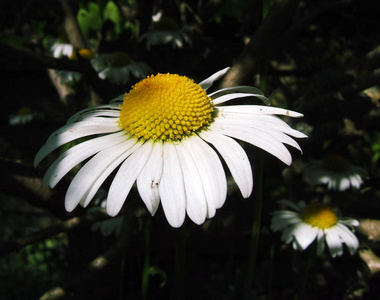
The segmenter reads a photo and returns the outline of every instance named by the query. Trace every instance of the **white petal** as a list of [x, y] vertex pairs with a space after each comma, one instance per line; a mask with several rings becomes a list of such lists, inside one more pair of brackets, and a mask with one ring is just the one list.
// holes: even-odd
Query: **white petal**
[[318, 228], [307, 225], [303, 223], [298, 223], [295, 227], [293, 231], [294, 238], [296, 239], [302, 248], [303, 249], [305, 249], [314, 241], [318, 234]]
[[237, 116], [231, 119], [229, 115], [225, 116], [226, 115], [218, 117], [215, 121], [216, 124], [221, 125], [225, 125], [238, 126], [244, 128], [249, 131], [261, 131], [271, 136], [282, 143], [290, 145], [302, 152], [301, 148], [295, 140], [285, 134], [295, 134], [300, 133], [287, 126], [278, 126], [278, 124], [272, 124], [265, 119], [272, 118], [279, 121], [284, 122], [275, 117], [266, 116], [261, 120], [254, 120], [257, 118], [249, 119], [239, 118]]
[[56, 131], [49, 137], [44, 146], [40, 149], [35, 158], [34, 163], [35, 166], [39, 164], [41, 160], [47, 156], [50, 153], [62, 145], [79, 138], [92, 135], [99, 134], [107, 133], [116, 132], [121, 130], [117, 123], [117, 119], [113, 118], [100, 118], [98, 123], [84, 121], [66, 125], [62, 127]]
[[223, 166], [218, 156], [215, 152], [209, 145], [196, 135], [182, 141], [187, 150], [190, 152], [198, 168], [203, 184], [208, 206], [208, 217], [210, 218], [215, 215], [215, 210], [224, 204], [227, 194], [227, 182]]
[[91, 159], [81, 168], [72, 181], [67, 191], [65, 199], [65, 204], [66, 210], [70, 212], [82, 201], [85, 207], [91, 200], [100, 186], [113, 170], [131, 153], [130, 148], [136, 144], [136, 140], [132, 138], [117, 145], [102, 151], [97, 154]]
[[275, 156], [283, 162], [288, 165], [290, 165], [292, 161], [292, 158], [289, 151], [281, 142], [267, 134], [261, 131], [257, 130], [247, 130], [245, 127], [232, 125], [220, 125], [216, 121], [210, 125], [209, 130], [213, 131], [245, 141], [266, 151], [271, 154]]
[[210, 87], [211, 87], [214, 82], [215, 81], [219, 79], [223, 76], [224, 76], [226, 72], [231, 68], [227, 67], [215, 73], [208, 78], [203, 81], [200, 83], [199, 83], [204, 90], [206, 90]]
[[354, 233], [353, 233], [344, 225], [338, 223], [337, 225], [337, 229], [339, 229], [339, 234], [341, 238], [341, 239], [347, 246], [352, 256], [355, 253], [359, 246], [359, 242], [357, 238]]
[[275, 131], [279, 131], [287, 134], [294, 137], [301, 138], [306, 138], [307, 136], [301, 132], [297, 131], [292, 128], [285, 122], [278, 117], [274, 115], [262, 115], [242, 113], [230, 112], [220, 112], [218, 109], [218, 115], [216, 120], [219, 122], [228, 122], [232, 124], [238, 124], [253, 127], [261, 130], [267, 132]]
[[330, 229], [325, 229], [325, 235], [326, 241], [332, 257], [341, 256], [343, 253], [343, 249], [341, 241], [337, 230], [334, 230], [337, 228], [328, 228]]
[[204, 131], [200, 133], [200, 137], [213, 145], [221, 155], [225, 161], [232, 175], [242, 194], [244, 198], [248, 198], [252, 192], [253, 184], [253, 179], [251, 166], [248, 158], [243, 148], [234, 140], [223, 135], [209, 131]]
[[260, 94], [254, 93], [230, 93], [232, 94], [223, 95], [213, 99], [212, 102], [215, 104], [213, 105], [218, 105], [225, 102], [235, 99], [250, 97], [253, 97], [260, 98], [264, 103], [268, 101], [268, 99], [264, 96]]
[[229, 106], [217, 106], [218, 110], [222, 112], [230, 112], [260, 115], [260, 114], [265, 115], [282, 115], [290, 117], [303, 117], [303, 114], [293, 111], [286, 109], [268, 106], [254, 105], [233, 105]]
[[323, 251], [324, 253], [325, 245], [325, 235], [323, 231], [321, 229], [319, 232], [318, 230], [317, 243], [317, 255], [322, 255]]
[[175, 146], [181, 166], [184, 183], [185, 190], [186, 194], [186, 210], [188, 215], [193, 222], [199, 225], [205, 221], [207, 214], [207, 207], [206, 198], [203, 187], [203, 183], [199, 174], [197, 166], [191, 154], [187, 152], [185, 147], [181, 143], [177, 143]]
[[107, 199], [106, 210], [107, 208], [107, 213], [111, 216], [116, 216], [119, 212], [133, 185], [136, 180], [142, 169], [146, 163], [151, 153], [153, 147], [152, 142], [148, 142], [142, 145], [140, 144], [138, 149], [131, 154], [124, 162], [121, 166], [112, 182]]
[[74, 167], [78, 164], [96, 153], [105, 149], [111, 147], [124, 141], [125, 139], [125, 132], [122, 131], [117, 133], [99, 137], [81, 143], [69, 149], [65, 152], [50, 166], [45, 175], [43, 181], [44, 185], [48, 185], [52, 188]]
[[85, 109], [78, 112], [71, 116], [67, 122], [67, 124], [71, 124], [76, 122], [85, 120], [89, 118], [100, 117], [113, 117], [118, 118], [120, 115], [120, 107], [117, 105], [100, 105], [102, 106], [98, 106]]
[[182, 172], [177, 152], [173, 144], [169, 142], [163, 144], [163, 172], [159, 187], [159, 191], [160, 193], [162, 206], [166, 217], [169, 223], [173, 227], [180, 227], [184, 221], [186, 213], [186, 202], [185, 191]]
[[[266, 105], [270, 105], [270, 103], [268, 99], [264, 95], [262, 91], [256, 88], [249, 86], [236, 86], [232, 87], [229, 87], [221, 89], [207, 95], [212, 99], [217, 99], [217, 102], [213, 101], [215, 105], [216, 104], [220, 104], [231, 99], [226, 98], [224, 98], [228, 100], [221, 101], [220, 97], [229, 94], [227, 95], [232, 95], [241, 93], [245, 94], [249, 94], [249, 96], [252, 96], [260, 98]], [[233, 99], [235, 98], [230, 98]]]
[[148, 160], [137, 178], [137, 186], [140, 196], [151, 214], [154, 215], [159, 205], [160, 198], [159, 191], [159, 186], [162, 174], [163, 164], [163, 148], [162, 143], [158, 142], [154, 142], [152, 152]]

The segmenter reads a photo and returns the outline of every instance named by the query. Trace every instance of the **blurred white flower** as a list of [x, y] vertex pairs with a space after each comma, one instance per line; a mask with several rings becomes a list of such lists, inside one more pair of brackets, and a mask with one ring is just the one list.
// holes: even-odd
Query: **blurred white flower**
[[27, 107], [21, 107], [17, 112], [16, 114], [10, 114], [8, 119], [8, 123], [13, 126], [18, 125], [24, 125], [31, 122], [34, 118], [39, 117], [41, 117], [42, 116], [38, 113], [33, 111], [31, 108]]
[[312, 184], [316, 185], [320, 184], [327, 185], [328, 189], [335, 190], [344, 191], [350, 188], [359, 189], [363, 182], [364, 178], [368, 177], [367, 171], [363, 168], [356, 166], [351, 165], [345, 158], [337, 154], [333, 154], [328, 156], [322, 160], [318, 160], [311, 163], [309, 167], [305, 169], [304, 174], [310, 181]]
[[292, 243], [294, 250], [304, 250], [316, 240], [317, 246], [317, 254], [321, 255], [324, 251], [326, 243], [332, 257], [341, 256], [343, 253], [343, 244], [346, 245], [351, 255], [355, 253], [359, 246], [359, 242], [356, 236], [349, 228], [360, 225], [358, 221], [353, 219], [340, 219], [328, 205], [318, 202], [314, 202], [307, 205], [302, 201], [296, 204], [286, 200], [279, 201], [294, 210], [279, 210], [274, 212], [271, 221], [271, 229], [274, 231], [282, 231], [282, 240], [287, 243]]
[[191, 40], [187, 33], [182, 29], [180, 29], [177, 23], [173, 18], [167, 17], [162, 17], [158, 20], [154, 21], [152, 30], [143, 34], [139, 40], [140, 42], [144, 40], [146, 41], [146, 46], [147, 50], [151, 50], [152, 46], [166, 44], [171, 44], [173, 48], [183, 48], [186, 43], [191, 45]]
[[143, 62], [135, 62], [130, 58], [128, 54], [122, 51], [116, 51], [112, 53], [101, 54], [91, 60], [91, 62], [95, 70], [97, 71], [100, 78], [109, 80], [112, 84], [125, 84], [129, 82], [133, 79], [142, 79], [146, 77], [153, 72], [148, 65]]

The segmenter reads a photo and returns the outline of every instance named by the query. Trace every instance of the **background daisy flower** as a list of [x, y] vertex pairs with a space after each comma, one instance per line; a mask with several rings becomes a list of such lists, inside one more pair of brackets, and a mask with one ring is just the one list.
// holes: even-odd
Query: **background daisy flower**
[[144, 40], [146, 41], [146, 49], [150, 50], [152, 46], [170, 44], [175, 50], [175, 48], [179, 49], [184, 47], [186, 43], [187, 44], [191, 45], [191, 40], [187, 33], [182, 29], [181, 30], [176, 20], [170, 17], [160, 17], [159, 19], [153, 22], [153, 27], [151, 31], [147, 32], [140, 37], [140, 43]]
[[194, 223], [199, 224], [215, 215], [216, 210], [224, 204], [227, 193], [227, 182], [222, 163], [212, 145], [223, 158], [243, 196], [247, 198], [251, 194], [253, 183], [251, 166], [245, 151], [233, 138], [244, 141], [263, 149], [289, 165], [292, 161], [292, 156], [284, 144], [290, 145], [300, 150], [300, 145], [291, 137], [304, 138], [304, 134], [291, 128], [287, 123], [275, 116], [302, 117], [302, 114], [284, 109], [259, 105], [220, 105], [225, 102], [252, 96], [267, 100], [260, 91], [252, 87], [240, 86], [226, 88], [207, 94], [207, 90], [213, 83], [227, 72], [228, 68], [220, 71], [198, 84], [186, 77], [173, 74], [161, 74], [151, 76], [136, 84], [128, 93], [109, 104], [83, 110], [69, 119], [66, 125], [59, 129], [50, 136], [35, 158], [35, 165], [55, 149], [69, 142], [85, 137], [91, 138], [67, 150], [51, 165], [44, 177], [44, 184], [54, 187], [73, 167], [89, 158], [73, 179], [66, 194], [65, 206], [68, 211], [72, 211], [78, 204], [86, 207], [107, 177], [120, 165], [108, 192], [106, 208], [109, 215], [114, 216], [118, 214], [135, 181], [139, 193], [149, 212], [153, 215], [161, 202], [166, 217], [171, 226], [177, 227], [181, 226], [187, 214]]
[[363, 168], [351, 165], [345, 158], [337, 154], [333, 154], [328, 156], [322, 160], [314, 161], [305, 171], [305, 175], [314, 185], [323, 184], [327, 185], [328, 189], [335, 190], [343, 191], [351, 188], [355, 189], [359, 189], [363, 182], [363, 179], [368, 176], [367, 171]]
[[117, 84], [121, 83], [124, 84], [131, 81], [132, 78], [138, 79], [142, 79], [152, 72], [151, 68], [143, 62], [136, 62], [132, 60], [128, 54], [122, 51], [116, 51], [112, 53], [101, 54], [90, 61], [95, 70], [97, 71], [100, 78], [109, 80], [112, 84]]
[[294, 250], [304, 250], [316, 240], [317, 246], [317, 254], [321, 255], [325, 248], [326, 243], [332, 257], [341, 256], [343, 253], [343, 245], [345, 243], [351, 255], [356, 252], [359, 246], [359, 242], [355, 235], [349, 228], [360, 225], [357, 220], [349, 219], [340, 219], [328, 205], [322, 203], [314, 202], [307, 205], [302, 201], [297, 204], [284, 200], [280, 202], [295, 210], [280, 210], [273, 213], [271, 224], [272, 231], [282, 231], [282, 240], [287, 243], [292, 243]]

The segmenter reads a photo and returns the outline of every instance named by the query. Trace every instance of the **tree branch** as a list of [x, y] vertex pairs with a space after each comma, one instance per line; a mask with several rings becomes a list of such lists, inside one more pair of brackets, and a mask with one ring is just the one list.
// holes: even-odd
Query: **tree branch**
[[14, 251], [18, 251], [26, 246], [36, 242], [44, 240], [54, 236], [60, 233], [69, 231], [92, 224], [95, 222], [104, 220], [110, 218], [104, 209], [97, 211], [80, 216], [74, 217], [68, 220], [62, 222], [57, 225], [52, 226], [38, 231], [25, 236], [19, 237], [12, 241], [0, 243], [0, 258]]

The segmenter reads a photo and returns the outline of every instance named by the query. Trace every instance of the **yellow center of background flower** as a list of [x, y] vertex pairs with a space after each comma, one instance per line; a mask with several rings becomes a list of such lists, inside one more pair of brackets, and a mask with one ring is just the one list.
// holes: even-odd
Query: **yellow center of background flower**
[[338, 219], [336, 215], [328, 205], [321, 203], [309, 203], [301, 212], [301, 216], [302, 220], [312, 226], [317, 227], [322, 229], [326, 229], [332, 227], [337, 223]]
[[336, 172], [343, 172], [347, 171], [349, 167], [349, 163], [348, 162], [345, 158], [341, 156], [336, 154], [332, 154], [323, 159], [323, 167], [328, 170]]
[[84, 48], [73, 52], [70, 56], [69, 59], [72, 60], [76, 60], [78, 59], [78, 55], [87, 60], [89, 60], [93, 58], [94, 57], [94, 53], [91, 50]]
[[120, 126], [125, 130], [140, 139], [147, 140], [149, 139], [167, 141], [167, 140], [176, 141], [200, 131], [209, 125], [212, 120], [213, 104], [203, 88], [187, 77], [174, 74], [159, 74], [155, 76], [152, 75], [133, 86], [130, 92], [125, 95], [121, 108], [120, 119]]

